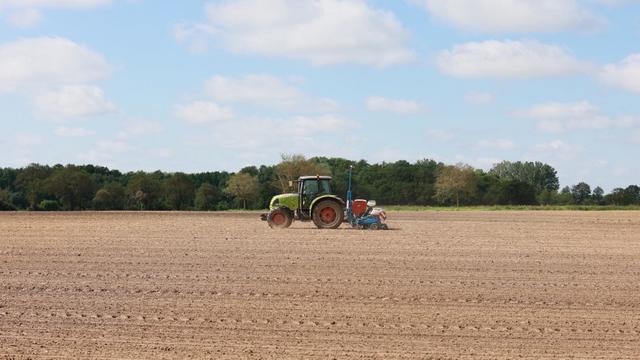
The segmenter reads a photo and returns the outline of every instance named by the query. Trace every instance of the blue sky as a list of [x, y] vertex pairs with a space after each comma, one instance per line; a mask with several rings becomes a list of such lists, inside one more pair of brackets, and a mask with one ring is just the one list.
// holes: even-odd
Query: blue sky
[[127, 0], [0, 0], [0, 119], [3, 131], [0, 137], [0, 166], [18, 167], [32, 163], [93, 163], [125, 170], [205, 171], [214, 170], [235, 171], [246, 165], [277, 163], [281, 153], [344, 157], [374, 162], [431, 158], [448, 163], [463, 162], [486, 170], [499, 160], [540, 160], [557, 167], [563, 186], [583, 181], [609, 189], [639, 182], [640, 105], [640, 2], [633, 0], [265, 0], [173, 1]]

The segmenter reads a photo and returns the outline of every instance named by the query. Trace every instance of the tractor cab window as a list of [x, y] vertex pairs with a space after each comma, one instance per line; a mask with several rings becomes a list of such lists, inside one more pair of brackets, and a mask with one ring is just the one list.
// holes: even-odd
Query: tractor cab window
[[306, 196], [314, 196], [318, 191], [318, 182], [314, 180], [306, 180], [304, 184], [303, 194]]
[[318, 193], [321, 194], [331, 194], [331, 190], [330, 181], [328, 180], [320, 180], [318, 183]]
[[303, 193], [302, 191], [303, 199], [303, 204], [305, 208], [308, 208], [316, 197], [320, 195], [331, 194], [331, 190], [330, 181], [326, 179], [321, 179], [319, 180], [315, 179], [310, 180], [305, 180], [303, 186]]
[[304, 187], [303, 191], [304, 195], [314, 196], [320, 194], [331, 194], [331, 190], [330, 181], [325, 179], [319, 180], [305, 180]]

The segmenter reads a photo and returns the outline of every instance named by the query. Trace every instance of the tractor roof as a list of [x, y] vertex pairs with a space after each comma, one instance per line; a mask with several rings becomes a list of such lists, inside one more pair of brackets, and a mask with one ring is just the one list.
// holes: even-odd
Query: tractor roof
[[299, 181], [310, 180], [318, 179], [323, 180], [332, 180], [332, 177], [330, 176], [302, 176], [298, 179]]

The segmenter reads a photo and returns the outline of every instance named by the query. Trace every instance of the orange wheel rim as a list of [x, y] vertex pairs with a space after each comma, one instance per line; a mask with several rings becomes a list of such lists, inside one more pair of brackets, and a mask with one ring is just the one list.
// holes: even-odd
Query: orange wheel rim
[[272, 215], [272, 222], [276, 225], [282, 225], [285, 223], [286, 219], [284, 215], [279, 213]]
[[320, 218], [323, 223], [328, 224], [334, 222], [336, 218], [336, 213], [334, 209], [330, 207], [325, 207], [327, 208], [323, 208], [320, 212]]

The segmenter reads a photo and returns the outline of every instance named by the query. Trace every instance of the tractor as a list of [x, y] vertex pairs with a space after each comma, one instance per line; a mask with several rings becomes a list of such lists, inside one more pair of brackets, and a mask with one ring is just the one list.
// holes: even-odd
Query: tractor
[[[388, 229], [385, 223], [386, 217], [384, 210], [375, 208], [375, 201], [358, 200], [352, 200], [351, 184], [352, 174], [352, 168], [349, 172], [349, 186], [346, 202], [332, 193], [331, 182], [332, 178], [328, 176], [301, 176], [297, 181], [297, 193], [289, 193], [274, 196], [270, 203], [270, 212], [261, 215], [261, 219], [267, 222], [271, 228], [288, 228], [294, 220], [303, 221], [312, 221], [320, 229], [336, 229], [344, 222], [349, 223], [352, 227], [362, 229]], [[292, 181], [289, 186], [294, 186]]]

